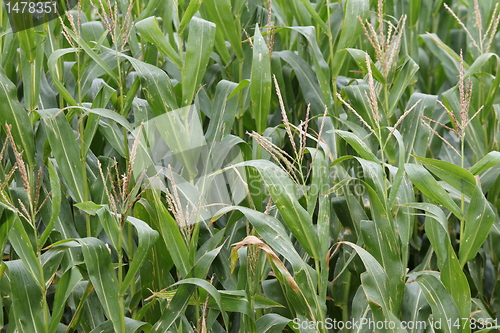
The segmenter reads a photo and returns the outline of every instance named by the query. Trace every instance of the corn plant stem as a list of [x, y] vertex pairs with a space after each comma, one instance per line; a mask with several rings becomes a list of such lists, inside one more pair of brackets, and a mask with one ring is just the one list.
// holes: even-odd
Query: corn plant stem
[[[59, 78], [58, 78], [61, 82], [63, 81], [63, 77], [64, 63], [62, 57], [57, 60], [57, 73], [59, 76]], [[61, 109], [65, 107], [65, 102], [64, 98], [62, 94], [59, 94], [59, 108]], [[61, 48], [63, 48], [63, 42], [58, 39], [59, 45], [57, 45], [58, 49]], [[52, 49], [52, 51], [55, 51], [55, 49]]]
[[[325, 316], [326, 314], [322, 311], [321, 306], [320, 302], [319, 304], [320, 299], [318, 299], [318, 295], [316, 295], [315, 301], [318, 313], [317, 317], [313, 318], [318, 322], [325, 322]], [[321, 284], [321, 269], [320, 262], [318, 259], [314, 259], [315, 264], [315, 268], [318, 275], [318, 293], [320, 297], [321, 295], [320, 290], [322, 289]], [[325, 328], [323, 325], [320, 330], [320, 332], [326, 332]]]
[[[126, 216], [124, 213], [121, 213], [120, 219], [118, 227], [119, 230], [118, 235], [117, 246], [118, 268], [117, 266], [118, 273], [118, 277], [119, 291], [123, 283], [123, 251], [122, 247], [123, 241], [123, 229]], [[122, 321], [122, 328], [123, 328], [121, 333], [125, 333], [124, 316], [124, 294], [120, 291], [118, 295], [120, 310], [120, 317]]]
[[[329, 43], [329, 55], [328, 59], [330, 68], [334, 68], [334, 43], [333, 36], [331, 32], [332, 28], [330, 19], [331, 15], [330, 0], [326, 0], [326, 5], [328, 20], [327, 24], [330, 32], [328, 36]], [[336, 82], [336, 78], [332, 75], [331, 79], [333, 98], [333, 109], [335, 117], [339, 117], [339, 114], [337, 106], [338, 104], [337, 89]]]
[[118, 101], [119, 105], [119, 111], [122, 115], [122, 116], [126, 117], [124, 103], [124, 90], [122, 73], [121, 66], [120, 56], [117, 47], [119, 46], [116, 46], [116, 58], [117, 64], [119, 91]]
[[136, 13], [135, 13], [137, 17], [139, 17], [141, 13], [141, 2], [139, 1], [134, 1], [135, 5], [135, 9]]
[[[123, 251], [122, 247], [123, 241], [123, 230], [125, 222], [126, 217], [125, 213], [121, 213], [121, 219], [119, 223], [119, 228], [117, 249], [118, 263], [118, 281], [120, 290], [123, 283]], [[126, 111], [124, 105], [124, 89], [120, 54], [118, 50], [118, 45], [115, 45], [115, 52], [117, 67], [118, 77], [119, 95], [118, 99], [119, 107], [119, 111], [122, 115], [122, 116], [126, 117]], [[121, 316], [122, 323], [124, 324], [123, 320], [124, 312], [124, 294], [120, 292], [118, 296], [119, 300]], [[128, 147], [128, 143], [127, 132], [125, 128], [123, 128], [123, 136], [125, 147]], [[115, 32], [115, 40], [118, 44], [119, 36], [118, 29]], [[129, 230], [128, 241], [129, 246], [131, 242], [131, 230]], [[131, 291], [135, 289], [134, 282], [131, 285]], [[125, 325], [121, 325], [123, 329], [122, 333], [123, 333], [125, 329]], [[132, 163], [129, 160], [128, 163]], [[130, 250], [133, 247], [129, 247]]]
[[[49, 311], [46, 297], [47, 295], [47, 288], [46, 288], [43, 269], [40, 269], [40, 274], [39, 276], [41, 284], [40, 286], [42, 295], [42, 305], [43, 309], [44, 325], [46, 330], [48, 329], [49, 321]], [[28, 204], [30, 224], [32, 226], [35, 240], [37, 241], [39, 237], [35, 222], [36, 220], [35, 210], [33, 198], [34, 198], [34, 193], [28, 193], [29, 206]], [[35, 241], [34, 245], [36, 250], [38, 263], [40, 268], [43, 267], [41, 254], [41, 250], [36, 246], [37, 242]], [[34, 177], [30, 177], [29, 181], [31, 190], [36, 188], [35, 184]], [[34, 171], [34, 166], [28, 164], [28, 175], [32, 175]]]
[[342, 317], [342, 319], [344, 323], [348, 322], [349, 318], [349, 308], [348, 304], [349, 300], [349, 289], [351, 282], [351, 274], [348, 270], [344, 273], [347, 274], [347, 280], [345, 284], [345, 289], [343, 295]]
[[[86, 160], [86, 156], [84, 140], [84, 129], [83, 115], [79, 122], [79, 127], [80, 149], [82, 170], [83, 176], [83, 180], [87, 179]], [[78, 75], [77, 86], [78, 99], [77, 100], [80, 105], [82, 100], [81, 91], [81, 64], [80, 53], [76, 51], [77, 63], [77, 71]], [[85, 214], [86, 227], [86, 231], [87, 237], [91, 237], [92, 235], [90, 220], [89, 214]], [[84, 189], [84, 201], [90, 201], [88, 182], [84, 181], [83, 183]], [[78, 44], [80, 46], [80, 40]]]
[[[183, 56], [183, 34], [177, 34], [177, 38], [178, 48], [180, 62], [183, 63], [184, 59], [183, 61], [184, 54]], [[181, 72], [183, 69], [184, 68], [181, 68]]]
[[[239, 109], [239, 113], [237, 117], [238, 129], [238, 133], [240, 138], [244, 138], [245, 130], [244, 132], [244, 127], [243, 118], [242, 120], [244, 110], [243, 109], [243, 97], [241, 93], [240, 92], [238, 99]], [[238, 72], [238, 76], [237, 81], [242, 79], [243, 73], [243, 61], [239, 60]], [[258, 150], [259, 157], [257, 158], [260, 158], [260, 150]]]
[[[128, 240], [128, 246], [130, 253], [128, 260], [129, 263], [132, 262], [133, 258], [133, 250], [132, 252], [133, 246], [133, 229], [131, 224], [129, 223], [127, 226], [128, 236], [127, 234]], [[130, 293], [131, 295], [135, 295], [136, 291], [136, 288], [134, 280], [130, 285]], [[137, 309], [134, 309], [135, 310], [133, 312], [134, 316], [137, 311]]]
[[[381, 148], [380, 150], [382, 166], [382, 169], [385, 175], [385, 156], [384, 149], [385, 145], [383, 145], [382, 138], [382, 136], [380, 124], [378, 124], [378, 137], [377, 137], [379, 144]], [[383, 200], [383, 205], [386, 206], [386, 209], [389, 213], [391, 207], [387, 207], [388, 202], [387, 197], [387, 192], [388, 190], [386, 181], [383, 181], [383, 188], [384, 198], [379, 198]]]
[[[77, 100], [80, 105], [82, 101], [81, 81], [82, 79], [81, 66], [81, 58], [80, 53], [78, 50], [76, 53], [77, 71], [78, 75], [77, 73], [78, 80], [77, 78]], [[77, 47], [80, 49], [80, 46]], [[80, 45], [80, 43], [77, 44]]]
[[318, 259], [314, 259], [315, 264], [315, 268], [317, 272], [318, 278], [318, 293], [321, 297], [321, 292], [323, 288], [322, 285], [323, 285], [322, 276], [322, 271], [321, 267], [320, 262]]
[[[43, 266], [41, 249], [36, 248], [37, 255], [37, 259], [39, 264], [40, 270], [40, 274], [39, 276], [41, 284], [42, 302], [43, 311], [44, 325], [46, 330], [48, 329], [49, 321], [49, 311], [47, 301], [47, 289], [44, 281], [45, 281], [44, 273], [42, 268]], [[34, 211], [32, 200], [30, 200], [30, 208], [31, 220], [34, 221], [36, 217]], [[32, 224], [35, 238], [37, 241], [39, 237], [37, 229], [35, 224]], [[30, 166], [30, 174], [32, 174], [32, 169]], [[30, 181], [33, 189], [33, 181]], [[35, 244], [36, 247], [36, 241]]]
[[[35, 62], [31, 62], [33, 63], [30, 63], [30, 71], [31, 73], [30, 78], [31, 82], [31, 86], [34, 87], [37, 85], [36, 79], [36, 75], [35, 71], [36, 67]], [[31, 110], [31, 105], [28, 105], [25, 107], [29, 108], [30, 113], [35, 110]], [[30, 93], [33, 95], [34, 91], [34, 89], [31, 89]], [[32, 95], [31, 97], [32, 101], [34, 98]]]
[[[260, 281], [265, 280], [264, 275], [265, 273], [267, 276], [267, 269], [266, 271], [267, 264], [267, 260], [265, 254], [261, 250], [258, 258], [259, 274], [259, 281], [257, 281], [257, 289], [256, 289], [259, 295], [262, 295], [262, 291], [260, 287]], [[260, 309], [256, 309], [255, 314], [256, 318], [259, 318], [265, 314], [263, 309], [258, 308]], [[255, 330], [256, 328], [252, 325], [253, 332], [257, 333]], [[251, 305], [254, 306], [254, 302], [252, 298], [252, 302]]]
[[[249, 298], [250, 308], [254, 310], [254, 299], [257, 294], [258, 287], [259, 283], [259, 278], [257, 274], [257, 268], [253, 269], [251, 265], [254, 265], [253, 260], [257, 260], [257, 263], [255, 263], [255, 267], [259, 266], [261, 255], [256, 248], [250, 247], [247, 250], [247, 273], [248, 279], [247, 279]], [[248, 321], [247, 328], [247, 332], [252, 333], [256, 332], [252, 329], [251, 329], [253, 325], [248, 325], [251, 321]]]
[[[3, 28], [4, 27], [6, 23], [4, 19], [5, 19], [6, 15], [4, 15], [4, 6], [0, 6], [0, 24]], [[4, 44], [4, 39], [2, 38], [0, 38], [0, 54], [3, 54]], [[1, 66], [1, 62], [0, 64]]]
[[[42, 282], [41, 286], [42, 300], [44, 323], [45, 328], [47, 331], [49, 324], [49, 311], [47, 301], [47, 290], [46, 286], [44, 282], [45, 281], [43, 269], [40, 269], [40, 281]], [[42, 261], [41, 252], [39, 249], [37, 252], [37, 257], [40, 267], [43, 267]]]
[[328, 284], [328, 269], [327, 258], [325, 258], [320, 262], [320, 266], [319, 279], [320, 283], [318, 291], [319, 297], [320, 295], [320, 300], [321, 304], [326, 304], [326, 300]]
[[[461, 191], [461, 208], [462, 216], [460, 220], [460, 239], [462, 240], [464, 236], [465, 220], [465, 195], [463, 191]], [[464, 153], [465, 149], [465, 129], [463, 129], [461, 135], [461, 167], [464, 168], [465, 157]]]
[[197, 330], [198, 332], [201, 331], [201, 322], [200, 317], [201, 319], [200, 313], [202, 313], [204, 307], [200, 306], [201, 301], [202, 303], [200, 296], [198, 288], [196, 288], [194, 292], [193, 299], [194, 297], [195, 303], [195, 323], [197, 323]]
[[384, 95], [385, 111], [386, 117], [388, 117], [389, 111], [389, 88], [387, 83], [385, 83], [384, 86]]

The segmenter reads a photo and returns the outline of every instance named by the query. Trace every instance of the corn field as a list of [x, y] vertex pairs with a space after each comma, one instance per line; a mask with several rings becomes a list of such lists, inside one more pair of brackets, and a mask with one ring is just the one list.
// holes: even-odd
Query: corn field
[[0, 8], [0, 320], [0, 333], [84, 332], [212, 332], [216, 333], [335, 332], [442, 333], [499, 332], [500, 326], [500, 0], [76, 0], [68, 1], [4, 0]]

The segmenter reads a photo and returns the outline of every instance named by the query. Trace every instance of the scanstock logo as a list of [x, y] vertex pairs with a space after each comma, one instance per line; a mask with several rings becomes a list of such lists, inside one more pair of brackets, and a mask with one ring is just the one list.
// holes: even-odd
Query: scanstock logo
[[238, 144], [243, 143], [240, 138], [230, 135], [220, 138], [220, 135], [205, 135], [197, 110], [193, 105], [169, 112], [145, 122], [133, 132], [129, 149], [133, 150], [135, 138], [137, 140], [133, 172], [135, 179], [143, 178], [148, 188], [159, 190], [167, 194], [180, 217], [177, 222], [182, 226], [188, 226], [194, 223], [206, 222], [221, 208], [228, 205], [236, 205], [246, 198], [248, 190], [244, 166], [234, 166], [244, 161]]
[[45, 23], [65, 14], [69, 10], [76, 6], [78, 0], [3, 0], [4, 6], [10, 22], [13, 32], [18, 32], [26, 30]]

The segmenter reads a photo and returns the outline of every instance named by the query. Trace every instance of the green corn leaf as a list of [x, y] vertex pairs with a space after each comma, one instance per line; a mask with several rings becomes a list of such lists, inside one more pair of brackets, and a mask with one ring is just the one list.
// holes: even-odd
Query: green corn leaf
[[322, 29], [324, 33], [328, 36], [332, 33], [326, 24], [318, 14], [311, 3], [310, 0], [300, 0], [301, 4], [302, 3], [309, 13], [318, 26]]
[[[318, 213], [317, 226], [320, 249], [320, 257], [325, 257], [327, 255], [331, 240], [330, 232], [331, 224], [331, 204], [329, 195], [324, 194], [329, 190], [329, 171], [328, 160], [323, 152], [319, 150], [308, 148], [309, 151], [313, 159], [311, 187], [308, 193], [308, 204], [307, 209], [309, 214], [313, 216], [317, 201], [318, 203]], [[327, 277], [323, 276], [323, 282], [328, 281]], [[326, 274], [327, 270], [325, 268], [322, 273]], [[324, 286], [326, 289], [326, 284]]]
[[[125, 317], [125, 328], [124, 333], [131, 333], [140, 332], [139, 329], [143, 330], [148, 333], [151, 328], [151, 324], [139, 321], [131, 318]], [[113, 331], [113, 322], [108, 320], [100, 324], [89, 333], [94, 333], [109, 332]]]
[[472, 166], [472, 168], [468, 171], [474, 175], [478, 175], [490, 168], [500, 163], [500, 152], [496, 151], [492, 151], [485, 155], [482, 159]]
[[134, 254], [133, 260], [129, 265], [129, 269], [123, 281], [120, 289], [120, 293], [124, 294], [131, 283], [134, 283], [135, 276], [141, 267], [150, 249], [151, 249], [158, 238], [159, 234], [143, 221], [134, 217], [129, 216], [126, 220], [130, 223], [136, 228], [138, 236], [139, 243], [138, 244], [137, 250]]
[[386, 191], [386, 180], [384, 172], [381, 165], [377, 163], [360, 158], [356, 157], [356, 159], [362, 167], [363, 171], [363, 177], [370, 188], [376, 192], [379, 201], [384, 203], [385, 206], [387, 196]]
[[17, 38], [19, 42], [20, 47], [24, 54], [27, 61], [29, 62], [33, 62], [37, 55], [36, 49], [37, 47], [37, 38], [36, 36], [38, 31], [35, 31], [35, 26], [30, 28], [26, 29], [16, 32]]
[[320, 69], [316, 71], [316, 74], [318, 81], [322, 93], [323, 101], [328, 102], [332, 99], [331, 94], [331, 81], [330, 68], [325, 60], [324, 56], [319, 47], [318, 42], [316, 36], [316, 31], [314, 27], [289, 27], [293, 30], [297, 31], [303, 35], [307, 40], [309, 44], [312, 49], [314, 64], [315, 68]]
[[45, 227], [45, 229], [40, 237], [37, 242], [38, 249], [42, 248], [53, 230], [55, 223], [59, 216], [61, 209], [61, 202], [62, 198], [60, 180], [55, 167], [51, 160], [48, 165], [51, 189], [52, 196], [52, 200], [51, 209], [52, 209], [51, 216], [49, 221]]
[[65, 183], [74, 199], [77, 203], [84, 201], [84, 182], [82, 165], [80, 160], [79, 151], [80, 151], [79, 144], [72, 129], [66, 120], [63, 113], [59, 113], [57, 109], [38, 110], [44, 122], [47, 129], [48, 140], [52, 148], [52, 152], [59, 167], [59, 170]]
[[133, 130], [129, 122], [122, 116], [116, 112], [108, 109], [102, 108], [88, 108], [80, 106], [71, 107], [71, 108], [75, 108], [83, 110], [87, 113], [94, 114], [101, 116], [104, 118], [110, 119], [124, 127], [126, 130], [132, 132]]
[[252, 104], [252, 111], [256, 124], [258, 133], [263, 133], [267, 125], [267, 120], [269, 113], [271, 97], [271, 66], [269, 49], [265, 41], [260, 32], [258, 24], [255, 29], [252, 66], [250, 87]]
[[67, 32], [82, 48], [88, 56], [104, 70], [110, 77], [114, 82], [118, 84], [119, 82], [119, 77], [105, 61], [81, 38], [78, 38], [70, 28]]
[[108, 210], [110, 209], [103, 209], [100, 205], [90, 204], [92, 206], [87, 208], [83, 209], [81, 205], [74, 205], [88, 214], [93, 213], [92, 215], [97, 214], [99, 218], [101, 224], [107, 236], [108, 236], [115, 251], [118, 249], [118, 240], [120, 231], [118, 225], [116, 217], [113, 217], [113, 213]]
[[[8, 236], [13, 226], [14, 222], [19, 222], [17, 212], [10, 207], [5, 205], [0, 201], [0, 215], [2, 223], [0, 223], [0, 249], [4, 249], [5, 245], [8, 240]], [[1, 279], [1, 273], [0, 275], [0, 281]], [[0, 269], [1, 272], [1, 266]]]
[[148, 1], [148, 2], [145, 9], [140, 13], [140, 18], [142, 19], [146, 17], [148, 17], [152, 14], [160, 7], [162, 3], [161, 0], [151, 0], [153, 1]]
[[58, 282], [57, 287], [55, 294], [54, 301], [50, 323], [48, 332], [55, 332], [59, 324], [64, 313], [66, 302], [71, 293], [74, 289], [78, 282], [82, 280], [82, 276], [76, 267], [74, 267], [65, 272], [62, 276]]
[[221, 29], [216, 29], [215, 41], [214, 46], [215, 50], [219, 56], [223, 64], [229, 64], [232, 60], [231, 55], [229, 51], [228, 45], [226, 43], [225, 37], [223, 31], [219, 30]]
[[[215, 111], [211, 118], [206, 134], [206, 138], [208, 142], [217, 142], [229, 134], [238, 112], [237, 104], [238, 100], [234, 96], [234, 91], [239, 87], [236, 83], [224, 80], [221, 80], [217, 85], [215, 94], [213, 110]], [[246, 80], [242, 82], [250, 82]]]
[[310, 66], [307, 62], [291, 51], [286, 50], [273, 53], [278, 55], [292, 67], [299, 81], [304, 96], [305, 102], [311, 105], [311, 113], [314, 115], [323, 114], [326, 106], [322, 96], [322, 93], [317, 80]]
[[32, 126], [27, 112], [18, 100], [15, 86], [6, 75], [3, 69], [0, 66], [0, 116], [2, 129], [7, 124], [12, 125], [12, 134], [17, 145], [21, 147], [24, 151], [23, 156], [30, 166], [34, 166], [34, 159], [35, 147], [33, 139], [34, 138]]
[[99, 126], [98, 128], [100, 132], [105, 138], [107, 142], [111, 145], [120, 156], [127, 158], [129, 152], [126, 146], [124, 139], [123, 131], [113, 122], [109, 121], [109, 119], [101, 119], [99, 122]]
[[[403, 268], [401, 264], [400, 251], [400, 244], [396, 237], [395, 227], [394, 226], [375, 191], [367, 184], [365, 184], [372, 205], [371, 206], [373, 223], [370, 221], [362, 221], [364, 226], [373, 225], [374, 232], [363, 234], [367, 236], [363, 238], [366, 244], [372, 244], [370, 253], [371, 253], [377, 258], [391, 278], [403, 275]], [[372, 228], [368, 228], [367, 231]]]
[[414, 60], [407, 56], [403, 64], [400, 69], [398, 69], [393, 85], [389, 94], [389, 106], [388, 115], [389, 117], [393, 116], [398, 103], [400, 100], [403, 94], [408, 87], [417, 71], [419, 70], [419, 66]]
[[103, 205], [98, 205], [91, 201], [88, 201], [80, 203], [73, 205], [88, 214], [90, 215], [94, 215], [98, 213], [102, 208], [103, 210]]
[[[466, 318], [470, 317], [471, 301], [471, 293], [468, 281], [456, 256], [450, 243], [448, 243], [448, 257], [443, 266], [440, 268], [441, 272], [441, 280], [454, 300], [460, 313], [460, 318]], [[466, 325], [462, 332], [466, 333], [471, 331], [470, 325]]]
[[359, 20], [364, 21], [368, 18], [370, 7], [370, 0], [349, 0], [345, 2], [344, 9], [344, 18], [342, 24], [342, 28], [338, 42], [336, 46], [336, 51], [333, 62], [334, 66], [332, 69], [332, 76], [336, 78], [343, 67], [344, 62], [347, 56], [347, 51], [341, 51], [344, 49], [353, 47], [358, 39], [362, 32], [362, 27]]
[[[230, 211], [237, 210], [244, 214], [255, 228], [259, 234], [272, 249], [289, 261], [295, 274], [294, 278], [301, 287], [300, 293], [289, 290], [288, 296], [294, 299], [302, 305], [300, 311], [304, 314], [308, 314], [313, 317], [317, 317], [311, 312], [311, 308], [319, 309], [321, 305], [319, 304], [316, 295], [314, 282], [317, 278], [315, 272], [311, 270], [297, 252], [294, 247], [288, 235], [288, 233], [280, 221], [273, 217], [245, 207], [235, 206], [229, 206], [223, 208], [216, 213], [212, 219], [213, 222], [218, 219], [223, 215]], [[304, 301], [308, 304], [308, 308], [303, 308]]]
[[244, 59], [244, 56], [241, 39], [241, 31], [240, 20], [235, 20], [234, 17], [230, 0], [204, 0], [203, 5], [206, 9], [208, 15], [208, 19], [216, 24], [218, 28], [222, 31], [225, 37], [229, 42], [237, 58], [241, 61]]
[[456, 204], [451, 198], [449, 194], [445, 191], [428, 171], [422, 166], [414, 164], [409, 164], [405, 164], [405, 169], [409, 177], [414, 184], [420, 191], [431, 199], [439, 203], [448, 209], [459, 218], [462, 218], [463, 215], [460, 209]]
[[469, 318], [470, 310], [470, 296], [471, 298], [470, 288], [466, 277], [463, 272], [451, 243], [448, 233], [448, 222], [444, 213], [440, 208], [434, 205], [426, 203], [414, 203], [404, 205], [425, 211], [425, 229], [431, 243], [438, 259], [438, 266], [441, 271], [441, 280], [455, 302], [462, 318]]
[[124, 314], [124, 310], [120, 305], [118, 297], [119, 286], [112, 265], [110, 253], [105, 243], [95, 238], [89, 237], [77, 240], [81, 245], [85, 262], [90, 279], [101, 304], [108, 318], [112, 321], [115, 332], [121, 332], [125, 331]]
[[44, 52], [43, 44], [44, 38], [37, 34], [33, 44], [37, 45], [33, 52], [35, 57], [30, 61], [25, 58], [25, 52], [22, 52], [22, 55], [20, 59], [23, 76], [24, 104], [29, 111], [33, 111], [38, 107], [41, 85], [40, 86], [41, 77], [44, 73], [43, 65], [44, 61]]
[[297, 198], [295, 185], [286, 173], [280, 168], [269, 161], [261, 160], [253, 160], [236, 164], [234, 167], [247, 166], [255, 167], [259, 172], [262, 178], [266, 184], [273, 199], [286, 225], [297, 239], [306, 252], [313, 258], [319, 259], [319, 254], [317, 245], [319, 241], [318, 236], [313, 226], [311, 218], [307, 212], [300, 204]]
[[403, 181], [404, 173], [404, 166], [406, 153], [405, 148], [401, 134], [397, 129], [389, 128], [392, 132], [398, 143], [398, 163], [397, 167], [398, 167], [396, 174], [393, 181], [393, 185], [391, 186], [388, 201], [388, 207], [391, 208], [396, 200], [396, 197], [399, 192], [400, 186]]
[[474, 62], [464, 74], [464, 79], [466, 79], [475, 74], [479, 72], [488, 61], [493, 58], [494, 59], [498, 62], [500, 58], [497, 54], [493, 53], [486, 53], [481, 55], [474, 60]]
[[179, 33], [177, 34], [182, 34], [184, 30], [185, 29], [192, 18], [198, 11], [200, 7], [203, 2], [203, 0], [193, 0], [195, 1], [190, 1], [183, 15], [177, 31]]
[[[179, 55], [171, 45], [161, 30], [158, 24], [157, 18], [152, 16], [144, 19], [135, 23], [135, 27], [140, 34], [148, 41], [154, 44], [164, 55], [168, 56], [171, 61], [180, 69], [182, 65]], [[191, 1], [190, 5], [196, 3], [200, 1]]]
[[214, 23], [195, 17], [193, 17], [190, 23], [189, 28], [190, 30], [187, 43], [186, 54], [182, 70], [182, 105], [185, 106], [191, 104], [199, 85], [201, 82], [206, 70], [215, 41], [215, 36], [216, 28]]
[[8, 267], [7, 276], [10, 283], [12, 309], [11, 307], [13, 321], [10, 323], [20, 332], [24, 332], [43, 333], [47, 332], [47, 327], [44, 321], [44, 301], [41, 286], [33, 278], [31, 274], [26, 271], [25, 266], [20, 260], [13, 260], [6, 263]]
[[61, 57], [65, 55], [70, 53], [74, 53], [76, 51], [73, 49], [60, 49], [53, 52], [50, 56], [48, 60], [49, 71], [55, 86], [59, 92], [67, 102], [71, 105], [76, 105], [78, 104], [71, 94], [66, 88], [60, 79], [63, 75], [63, 73], [59, 73], [59, 69], [58, 62]]
[[474, 191], [476, 186], [476, 181], [473, 175], [468, 171], [460, 167], [448, 162], [425, 158], [416, 156], [415, 158], [421, 162], [429, 171], [461, 192], [465, 194], [470, 197]]
[[337, 134], [341, 137], [354, 148], [359, 155], [366, 160], [377, 163], [381, 163], [378, 159], [371, 151], [364, 141], [354, 134], [350, 132], [339, 130], [332, 130], [328, 132]]
[[367, 272], [363, 276], [362, 285], [369, 302], [377, 304], [387, 311], [391, 310], [391, 306], [389, 302], [389, 290], [388, 277], [382, 266], [378, 262], [370, 253], [357, 245], [349, 242], [341, 242], [353, 248], [362, 260]]
[[286, 15], [286, 25], [291, 26], [293, 21], [296, 20], [300, 26], [309, 26], [312, 24], [311, 20], [311, 16], [308, 12], [307, 8], [302, 4], [301, 0], [293, 0], [289, 1], [283, 0], [277, 0], [276, 2], [280, 8]]
[[[443, 66], [446, 73], [448, 79], [452, 84], [456, 84], [458, 82], [459, 68], [460, 58], [458, 54], [454, 51], [447, 45], [435, 34], [426, 34], [424, 35], [420, 35], [420, 38], [424, 41], [426, 45], [430, 50], [440, 61]], [[468, 67], [466, 63], [464, 63], [465, 70], [468, 70]]]
[[154, 200], [154, 206], [157, 212], [157, 218], [159, 222], [160, 229], [159, 231], [172, 258], [176, 267], [179, 271], [180, 275], [186, 277], [191, 268], [190, 259], [187, 247], [179, 230], [179, 227], [177, 223], [173, 218], [160, 200], [159, 194], [153, 192]]
[[[348, 48], [346, 49], [352, 57], [356, 63], [364, 72], [368, 72], [368, 68], [366, 62], [366, 57], [367, 53], [365, 51], [357, 49]], [[372, 72], [373, 78], [382, 84], [385, 84], [386, 81], [384, 77], [378, 68], [373, 62], [371, 58], [370, 59], [370, 68]]]
[[396, 233], [395, 226], [391, 218], [390, 219], [377, 194], [368, 184], [365, 184], [370, 199], [373, 222], [369, 221], [361, 221], [361, 229], [364, 241], [368, 251], [382, 264], [388, 276], [389, 291], [392, 300], [395, 313], [399, 312], [404, 292], [404, 270], [401, 259], [401, 244], [398, 240]]
[[141, 82], [147, 99], [154, 117], [178, 108], [178, 106], [172, 83], [167, 74], [162, 70], [156, 67], [131, 57], [125, 55], [121, 55], [129, 60], [132, 65], [138, 73], [141, 78]]
[[[370, 102], [368, 97], [369, 95], [369, 86], [365, 83], [361, 83], [359, 84], [351, 85], [343, 88], [343, 90], [346, 94], [349, 100], [351, 107], [356, 110], [365, 121], [370, 125], [372, 129], [378, 127], [374, 118], [373, 112], [371, 110]], [[380, 116], [385, 119], [385, 114], [381, 112]]]
[[35, 250], [32, 245], [29, 237], [20, 220], [17, 217], [9, 234], [9, 239], [12, 246], [20, 258], [25, 268], [26, 272], [30, 274], [33, 281], [37, 283], [40, 288], [44, 285], [43, 276], [43, 270], [41, 264], [37, 258]]
[[442, 209], [435, 205], [427, 203], [409, 203], [403, 205], [406, 206], [425, 211], [425, 217], [430, 219], [429, 225], [426, 224], [426, 231], [429, 230], [431, 244], [432, 244], [438, 260], [438, 266], [443, 266], [448, 254], [447, 240], [449, 240], [449, 236], [447, 231], [448, 223], [446, 216]]
[[198, 113], [194, 106], [187, 106], [168, 113], [154, 119], [154, 124], [163, 140], [173, 152], [178, 160], [187, 169], [189, 180], [193, 179], [200, 174], [197, 165], [203, 147], [207, 144], [203, 133], [203, 129], [198, 117]]
[[419, 18], [421, 14], [421, 7], [422, 1], [418, 0], [410, 0], [410, 4], [409, 25], [410, 29], [411, 29], [415, 28], [419, 20]]
[[460, 263], [463, 268], [466, 262], [474, 258], [477, 254], [480, 248], [486, 239], [495, 220], [495, 214], [492, 208], [482, 192], [479, 186], [476, 186], [471, 198], [465, 217], [465, 226], [464, 235], [461, 237], [459, 253]]
[[267, 333], [278, 333], [282, 332], [285, 327], [291, 320], [278, 314], [274, 313], [268, 313], [257, 319], [256, 323], [256, 327], [258, 332]]
[[59, 73], [60, 69], [58, 65], [59, 59], [63, 56], [67, 54], [74, 53], [76, 49], [59, 49], [51, 53], [48, 59], [48, 67], [53, 81], [55, 85], [59, 92], [67, 102], [71, 105], [77, 105], [78, 103], [64, 85], [60, 78], [63, 78], [63, 73]]
[[202, 279], [196, 278], [187, 278], [180, 281], [176, 282], [173, 286], [188, 284], [194, 285], [202, 288], [210, 294], [216, 302], [221, 312], [223, 319], [224, 323], [228, 328], [229, 320], [227, 313], [222, 305], [222, 300], [221, 295], [217, 289], [213, 285], [206, 281]]
[[458, 320], [461, 326], [460, 314], [453, 299], [446, 290], [443, 285], [435, 276], [428, 274], [423, 274], [418, 276], [415, 280], [421, 288], [427, 301], [431, 307], [434, 318], [433, 319], [435, 323], [440, 323], [443, 332], [452, 333], [461, 333], [460, 326], [453, 325]]
[[424, 116], [431, 117], [435, 109], [437, 101], [437, 95], [430, 95], [419, 93], [413, 93], [407, 104], [406, 109], [410, 108], [418, 102], [418, 104], [405, 118], [399, 127], [400, 132], [405, 144], [405, 149], [407, 153], [405, 162], [407, 163], [412, 156], [408, 153], [414, 150], [414, 154], [418, 156], [424, 156], [427, 148], [430, 131], [420, 122], [420, 116]]
[[[177, 290], [174, 297], [169, 304], [168, 310], [163, 312], [161, 317], [153, 326], [151, 333], [156, 333], [165, 332], [172, 326], [175, 321], [182, 313], [189, 304], [190, 299], [196, 288], [194, 285], [185, 284], [180, 286]], [[191, 277], [200, 279], [205, 277], [216, 256], [220, 253], [221, 247], [217, 248], [205, 253], [202, 257], [200, 257], [186, 278], [190, 278]]]
[[215, 221], [225, 214], [233, 210], [237, 210], [244, 214], [249, 220], [259, 233], [259, 234], [270, 247], [289, 261], [295, 272], [305, 268], [304, 262], [295, 249], [286, 230], [280, 221], [273, 217], [245, 207], [237, 206], [229, 206], [221, 209], [213, 216], [212, 221]]
[[[336, 46], [337, 51], [353, 46], [362, 32], [362, 27], [359, 21], [358, 17], [363, 21], [368, 17], [370, 5], [370, 0], [348, 0], [345, 4], [343, 25], [339, 40], [337, 47]], [[338, 64], [339, 67], [342, 64]]]

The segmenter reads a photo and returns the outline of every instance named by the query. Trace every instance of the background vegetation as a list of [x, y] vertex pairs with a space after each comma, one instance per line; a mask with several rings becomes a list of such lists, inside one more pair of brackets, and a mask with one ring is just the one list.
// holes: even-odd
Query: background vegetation
[[[493, 332], [500, 316], [500, 151], [499, 0], [343, 0], [175, 0], [83, 0], [63, 18], [13, 34], [3, 5], [0, 14], [0, 250], [0, 329], [5, 332], [327, 332], [326, 321], [371, 320], [398, 324], [375, 328], [361, 325], [350, 332]], [[441, 322], [441, 328], [426, 326], [399, 328], [399, 322]]]

